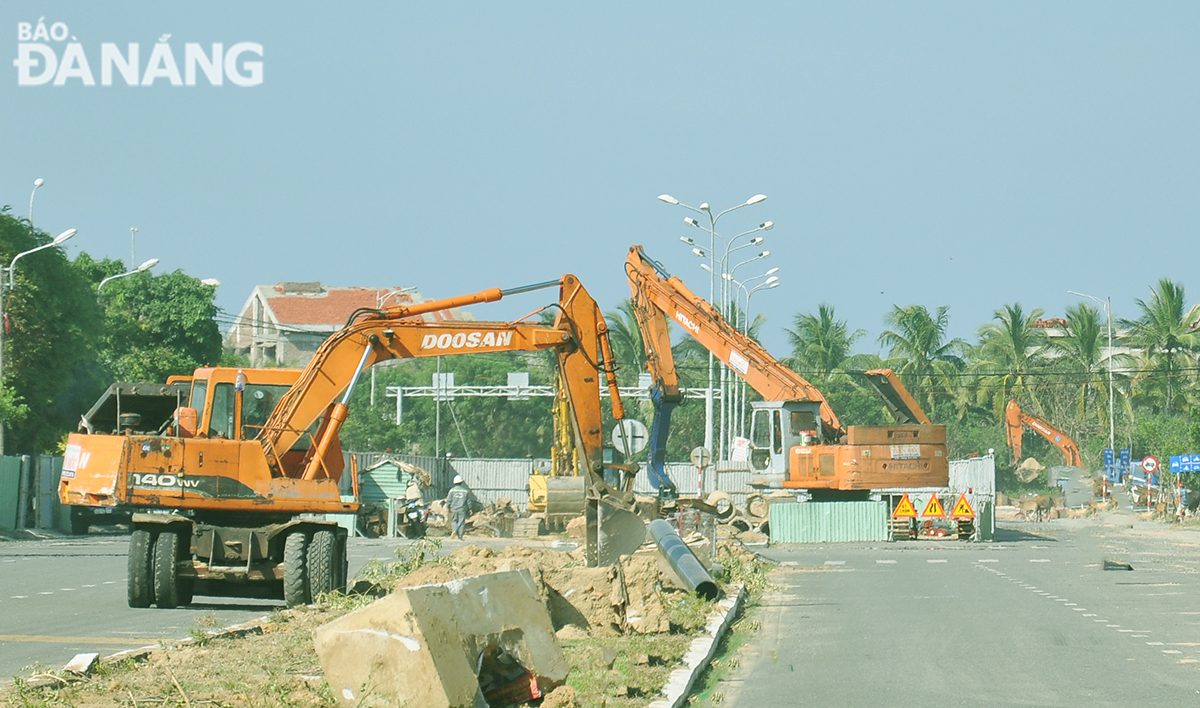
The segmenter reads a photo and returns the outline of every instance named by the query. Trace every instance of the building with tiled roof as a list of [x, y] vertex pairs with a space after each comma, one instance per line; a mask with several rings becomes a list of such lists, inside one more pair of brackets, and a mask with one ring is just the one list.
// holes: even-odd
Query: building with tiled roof
[[[345, 326], [351, 313], [358, 309], [426, 302], [415, 288], [327, 287], [318, 282], [281, 282], [274, 285], [256, 286], [225, 336], [225, 347], [235, 354], [249, 357], [251, 366], [273, 365], [303, 367], [329, 335]], [[427, 313], [422, 316], [426, 321], [473, 321], [474, 317], [466, 311], [457, 308]]]

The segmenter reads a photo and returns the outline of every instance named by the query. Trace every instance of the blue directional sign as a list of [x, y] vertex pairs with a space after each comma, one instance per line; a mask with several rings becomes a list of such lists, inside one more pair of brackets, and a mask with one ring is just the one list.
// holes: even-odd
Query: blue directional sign
[[1177, 455], [1170, 457], [1170, 470], [1175, 473], [1192, 472], [1200, 472], [1200, 454]]
[[1105, 449], [1103, 452], [1104, 467], [1105, 477], [1108, 482], [1114, 482], [1119, 479], [1116, 468], [1113, 449]]
[[1119, 457], [1120, 463], [1118, 470], [1122, 478], [1131, 474], [1131, 449], [1121, 449], [1119, 452]]

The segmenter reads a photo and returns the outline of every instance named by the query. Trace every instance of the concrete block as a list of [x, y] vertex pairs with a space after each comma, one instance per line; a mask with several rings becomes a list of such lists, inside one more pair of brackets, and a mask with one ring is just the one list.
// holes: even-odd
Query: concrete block
[[557, 640], [549, 615], [527, 570], [516, 570], [403, 589], [315, 630], [314, 644], [328, 683], [341, 706], [407, 706], [427, 708], [474, 708], [502, 702], [499, 697], [524, 693], [526, 698], [542, 696], [565, 681], [569, 668]]

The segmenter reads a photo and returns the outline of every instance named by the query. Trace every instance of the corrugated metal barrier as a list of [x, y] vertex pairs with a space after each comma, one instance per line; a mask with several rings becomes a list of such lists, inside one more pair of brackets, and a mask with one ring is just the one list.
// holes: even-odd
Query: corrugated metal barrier
[[883, 501], [849, 501], [845, 502], [793, 502], [771, 503], [770, 508], [770, 537], [772, 543], [809, 543], [883, 541], [888, 540], [888, 504]]

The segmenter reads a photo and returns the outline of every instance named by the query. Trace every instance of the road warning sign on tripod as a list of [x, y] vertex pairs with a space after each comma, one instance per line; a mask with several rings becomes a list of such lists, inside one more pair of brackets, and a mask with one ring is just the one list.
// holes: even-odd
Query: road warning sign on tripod
[[917, 518], [917, 513], [907, 494], [904, 494], [902, 498], [896, 507], [892, 514], [892, 518]]
[[922, 517], [933, 518], [945, 518], [946, 514], [943, 506], [935, 494], [932, 494], [922, 513]]
[[951, 518], [958, 519], [971, 519], [975, 518], [975, 514], [966, 497], [965, 492], [960, 496], [950, 515]]

